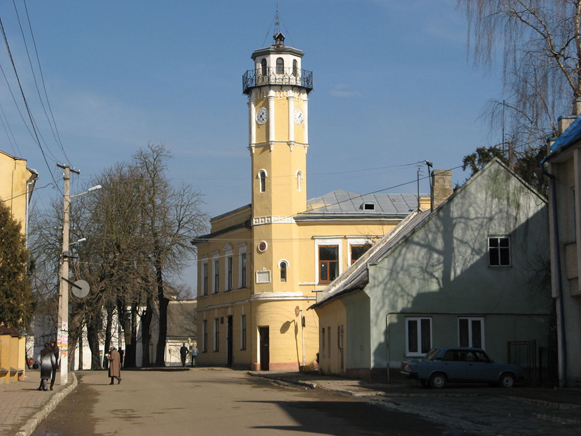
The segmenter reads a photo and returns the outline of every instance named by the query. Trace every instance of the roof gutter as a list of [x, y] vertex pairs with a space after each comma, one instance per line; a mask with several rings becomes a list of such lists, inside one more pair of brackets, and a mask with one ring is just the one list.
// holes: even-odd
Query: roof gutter
[[560, 242], [558, 224], [557, 200], [556, 193], [556, 177], [548, 172], [545, 168], [549, 155], [541, 161], [541, 172], [550, 179], [552, 203], [554, 240], [555, 258], [557, 265], [557, 284], [559, 300], [559, 305], [560, 321], [559, 325], [560, 335], [560, 356], [562, 380], [559, 382], [561, 387], [567, 387], [567, 348], [565, 322], [565, 316], [563, 298], [563, 289], [561, 267]]

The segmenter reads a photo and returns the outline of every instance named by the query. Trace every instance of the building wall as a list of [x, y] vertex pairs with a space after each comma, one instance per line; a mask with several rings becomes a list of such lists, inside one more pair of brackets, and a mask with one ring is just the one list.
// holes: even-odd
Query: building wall
[[[552, 282], [553, 296], [556, 300], [558, 317], [557, 322], [559, 339], [558, 343], [561, 362], [559, 366], [560, 380], [570, 386], [577, 386], [581, 385], [581, 318], [581, 291], [579, 277], [581, 270], [581, 245], [578, 241], [581, 230], [581, 171], [581, 147], [576, 145], [557, 158], [553, 158], [550, 162], [549, 172], [555, 176], [556, 189], [557, 221], [559, 236], [559, 246], [561, 265], [560, 271], [555, 250], [555, 244], [551, 243], [552, 269]], [[551, 212], [551, 239], [555, 242], [555, 235], [553, 223], [554, 216]], [[559, 293], [558, 280], [561, 276], [562, 292], [562, 302]], [[553, 208], [554, 200], [552, 190], [549, 199], [549, 205]], [[564, 318], [562, 321], [560, 307], [562, 303]], [[560, 329], [563, 321], [564, 328]], [[563, 359], [565, 353], [567, 358]]]
[[4, 204], [10, 208], [14, 217], [22, 226], [21, 230], [24, 235], [26, 233], [27, 193], [26, 187], [28, 181], [31, 176], [31, 172], [27, 169], [26, 160], [13, 157], [4, 152], [0, 151], [0, 199], [4, 201]]

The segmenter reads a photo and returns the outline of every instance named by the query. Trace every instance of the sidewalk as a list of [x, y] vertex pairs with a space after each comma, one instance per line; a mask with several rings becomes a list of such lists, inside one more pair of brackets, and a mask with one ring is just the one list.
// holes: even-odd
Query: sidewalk
[[74, 373], [69, 373], [69, 384], [65, 387], [60, 385], [58, 375], [53, 391], [37, 391], [40, 381], [40, 372], [36, 370], [26, 370], [26, 380], [17, 383], [5, 384], [0, 384], [0, 436], [27, 436], [31, 434], [39, 423], [67, 396], [77, 385], [77, 380]]
[[269, 379], [282, 384], [292, 384], [312, 388], [325, 389], [352, 396], [376, 398], [407, 397], [466, 397], [483, 396], [494, 397], [536, 404], [545, 407], [546, 413], [538, 417], [546, 420], [568, 424], [581, 424], [581, 388], [520, 387], [508, 389], [478, 385], [465, 385], [457, 384], [445, 389], [427, 389], [420, 386], [419, 382], [403, 380], [391, 384], [373, 383], [362, 380], [333, 376], [327, 376], [312, 372], [282, 372], [278, 373], [255, 371], [249, 371], [248, 375]]

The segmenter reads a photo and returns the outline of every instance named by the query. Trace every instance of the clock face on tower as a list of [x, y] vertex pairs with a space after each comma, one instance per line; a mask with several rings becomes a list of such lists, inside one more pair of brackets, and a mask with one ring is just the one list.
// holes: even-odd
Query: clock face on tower
[[299, 109], [295, 109], [294, 112], [294, 117], [295, 123], [299, 125], [303, 123], [304, 119], [304, 117], [303, 112]]
[[268, 112], [266, 108], [261, 108], [257, 111], [256, 116], [256, 122], [261, 125], [266, 123], [268, 119]]

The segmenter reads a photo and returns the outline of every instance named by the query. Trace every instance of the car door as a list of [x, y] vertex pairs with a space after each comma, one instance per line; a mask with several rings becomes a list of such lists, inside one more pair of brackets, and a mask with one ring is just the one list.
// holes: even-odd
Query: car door
[[442, 368], [446, 373], [449, 380], [454, 381], [454, 380], [461, 381], [466, 378], [466, 370], [465, 351], [461, 350], [456, 350], [453, 349], [446, 351], [442, 359]]
[[466, 352], [467, 366], [467, 379], [477, 381], [496, 381], [496, 376], [494, 373], [494, 366], [486, 355], [483, 352], [476, 350]]

